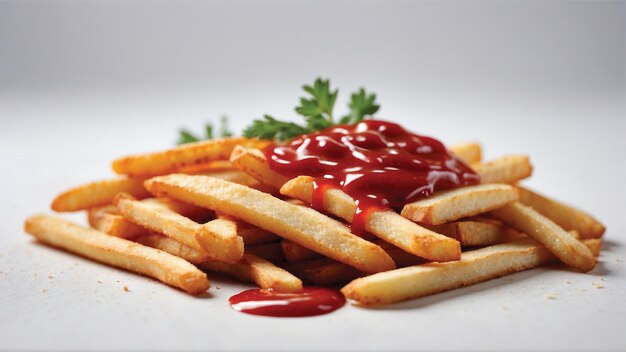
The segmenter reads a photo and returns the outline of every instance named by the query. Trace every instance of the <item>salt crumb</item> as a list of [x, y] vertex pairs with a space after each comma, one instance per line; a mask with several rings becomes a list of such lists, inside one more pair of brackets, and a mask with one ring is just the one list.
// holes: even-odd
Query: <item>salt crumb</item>
[[51, 274], [48, 274], [48, 279], [52, 279], [55, 277]]
[[565, 280], [565, 284], [571, 284], [571, 281], [567, 280]]
[[47, 289], [42, 289], [41, 293], [42, 292], [43, 293], [47, 292]]
[[602, 289], [603, 287], [603, 286], [596, 283], [592, 283], [593, 286], [597, 289]]
[[102, 284], [102, 281], [98, 280], [97, 283]]
[[129, 288], [127, 287], [129, 286], [124, 286], [123, 289], [125, 292], [130, 292]]
[[607, 281], [604, 277], [600, 277], [600, 280], [606, 282]]
[[546, 299], [552, 300], [556, 299], [556, 296], [551, 293], [545, 295]]

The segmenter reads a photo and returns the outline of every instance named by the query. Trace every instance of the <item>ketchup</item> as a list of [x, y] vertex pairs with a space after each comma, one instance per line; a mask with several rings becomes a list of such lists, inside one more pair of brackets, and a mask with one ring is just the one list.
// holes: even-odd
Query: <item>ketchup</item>
[[349, 195], [355, 200], [357, 207], [352, 223], [352, 233], [363, 234], [367, 215], [370, 211], [387, 207], [400, 208], [406, 204], [431, 195], [437, 191], [478, 184], [479, 176], [469, 167], [449, 152], [441, 142], [433, 138], [414, 134], [409, 132], [397, 124], [379, 120], [366, 120], [354, 125], [340, 125], [331, 127], [320, 132], [303, 135], [281, 145], [271, 145], [264, 150], [271, 169], [282, 175], [292, 178], [304, 175], [315, 178], [312, 205], [317, 210], [322, 210], [322, 201], [325, 190], [329, 188], [339, 188]]
[[338, 291], [330, 289], [315, 287], [305, 287], [300, 291], [291, 293], [279, 292], [271, 290], [261, 289], [253, 289], [245, 291], [231, 297], [229, 301], [232, 308], [238, 311], [249, 314], [256, 315], [276, 317], [301, 317], [321, 315], [329, 313], [341, 307], [345, 304], [345, 297]]

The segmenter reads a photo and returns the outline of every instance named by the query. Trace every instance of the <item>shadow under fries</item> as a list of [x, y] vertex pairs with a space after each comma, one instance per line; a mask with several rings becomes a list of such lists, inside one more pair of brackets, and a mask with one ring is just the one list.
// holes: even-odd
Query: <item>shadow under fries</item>
[[[399, 310], [418, 309], [457, 298], [480, 293], [484, 291], [493, 290], [499, 287], [507, 285], [514, 281], [519, 282], [547, 272], [546, 270], [534, 270], [533, 269], [502, 276], [502, 277], [444, 292], [393, 304], [381, 306], [364, 306], [354, 302], [353, 307], [369, 310]], [[594, 269], [584, 275], [604, 276], [610, 273], [603, 262], [600, 258]], [[553, 263], [540, 267], [552, 271], [558, 270], [578, 273], [578, 271], [570, 268], [562, 263]], [[615, 242], [605, 243], [603, 245], [603, 251], [610, 246], [618, 246]]]
[[[82, 256], [75, 254], [62, 248], [58, 247], [33, 239], [31, 242], [36, 246], [52, 253], [62, 253], [78, 260], [93, 263], [99, 266], [102, 266], [115, 271], [121, 274], [132, 275], [132, 276], [141, 277], [151, 282], [153, 282], [187, 296], [199, 299], [209, 299], [214, 296], [209, 291], [196, 295], [192, 295], [184, 291], [147, 276], [143, 275], [137, 273], [101, 263], [101, 262]], [[215, 286], [211, 281], [211, 287]]]

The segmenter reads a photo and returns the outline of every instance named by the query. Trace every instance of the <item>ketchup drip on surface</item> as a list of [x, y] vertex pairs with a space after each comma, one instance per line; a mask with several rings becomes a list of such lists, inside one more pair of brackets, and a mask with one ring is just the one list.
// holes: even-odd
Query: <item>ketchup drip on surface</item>
[[322, 210], [323, 193], [329, 188], [339, 188], [356, 200], [357, 210], [352, 222], [352, 233], [363, 234], [368, 213], [375, 209], [386, 208], [400, 208], [406, 204], [431, 195], [437, 191], [478, 184], [479, 176], [463, 162], [448, 152], [444, 145], [436, 139], [411, 133], [397, 124], [380, 120], [366, 120], [354, 125], [338, 125], [319, 132], [300, 136], [291, 140], [285, 144], [268, 146], [264, 151], [271, 169], [282, 175], [292, 178], [304, 175], [315, 178], [312, 206], [317, 210]]
[[303, 317], [320, 315], [329, 313], [341, 307], [345, 304], [345, 297], [338, 291], [330, 289], [314, 287], [305, 287], [300, 291], [291, 293], [279, 292], [271, 290], [259, 289], [253, 289], [245, 291], [231, 297], [229, 301], [232, 308], [238, 311], [249, 314], [256, 315], [276, 317]]

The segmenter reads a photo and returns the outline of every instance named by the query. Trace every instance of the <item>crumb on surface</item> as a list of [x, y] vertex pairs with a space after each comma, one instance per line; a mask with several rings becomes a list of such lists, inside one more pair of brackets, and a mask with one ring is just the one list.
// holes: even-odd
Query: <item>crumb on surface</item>
[[600, 276], [600, 280], [605, 282], [608, 280], [604, 279], [606, 278], [602, 276], [601, 278]]
[[130, 292], [129, 288], [127, 288], [129, 287], [125, 285], [123, 288], [124, 291], [126, 292]]
[[546, 299], [552, 300], [556, 299], [556, 296], [554, 294], [550, 293], [549, 293], [545, 295]]
[[565, 284], [571, 284], [572, 282], [568, 280], [565, 280]]
[[601, 285], [596, 283], [592, 283], [593, 286], [597, 289], [602, 289], [604, 286]]
[[42, 289], [41, 293], [42, 292], [43, 293], [47, 292], [47, 289]]
[[102, 281], [98, 280], [97, 279], [97, 283], [102, 284]]
[[54, 277], [50, 272], [48, 275], [48, 279], [53, 279]]

